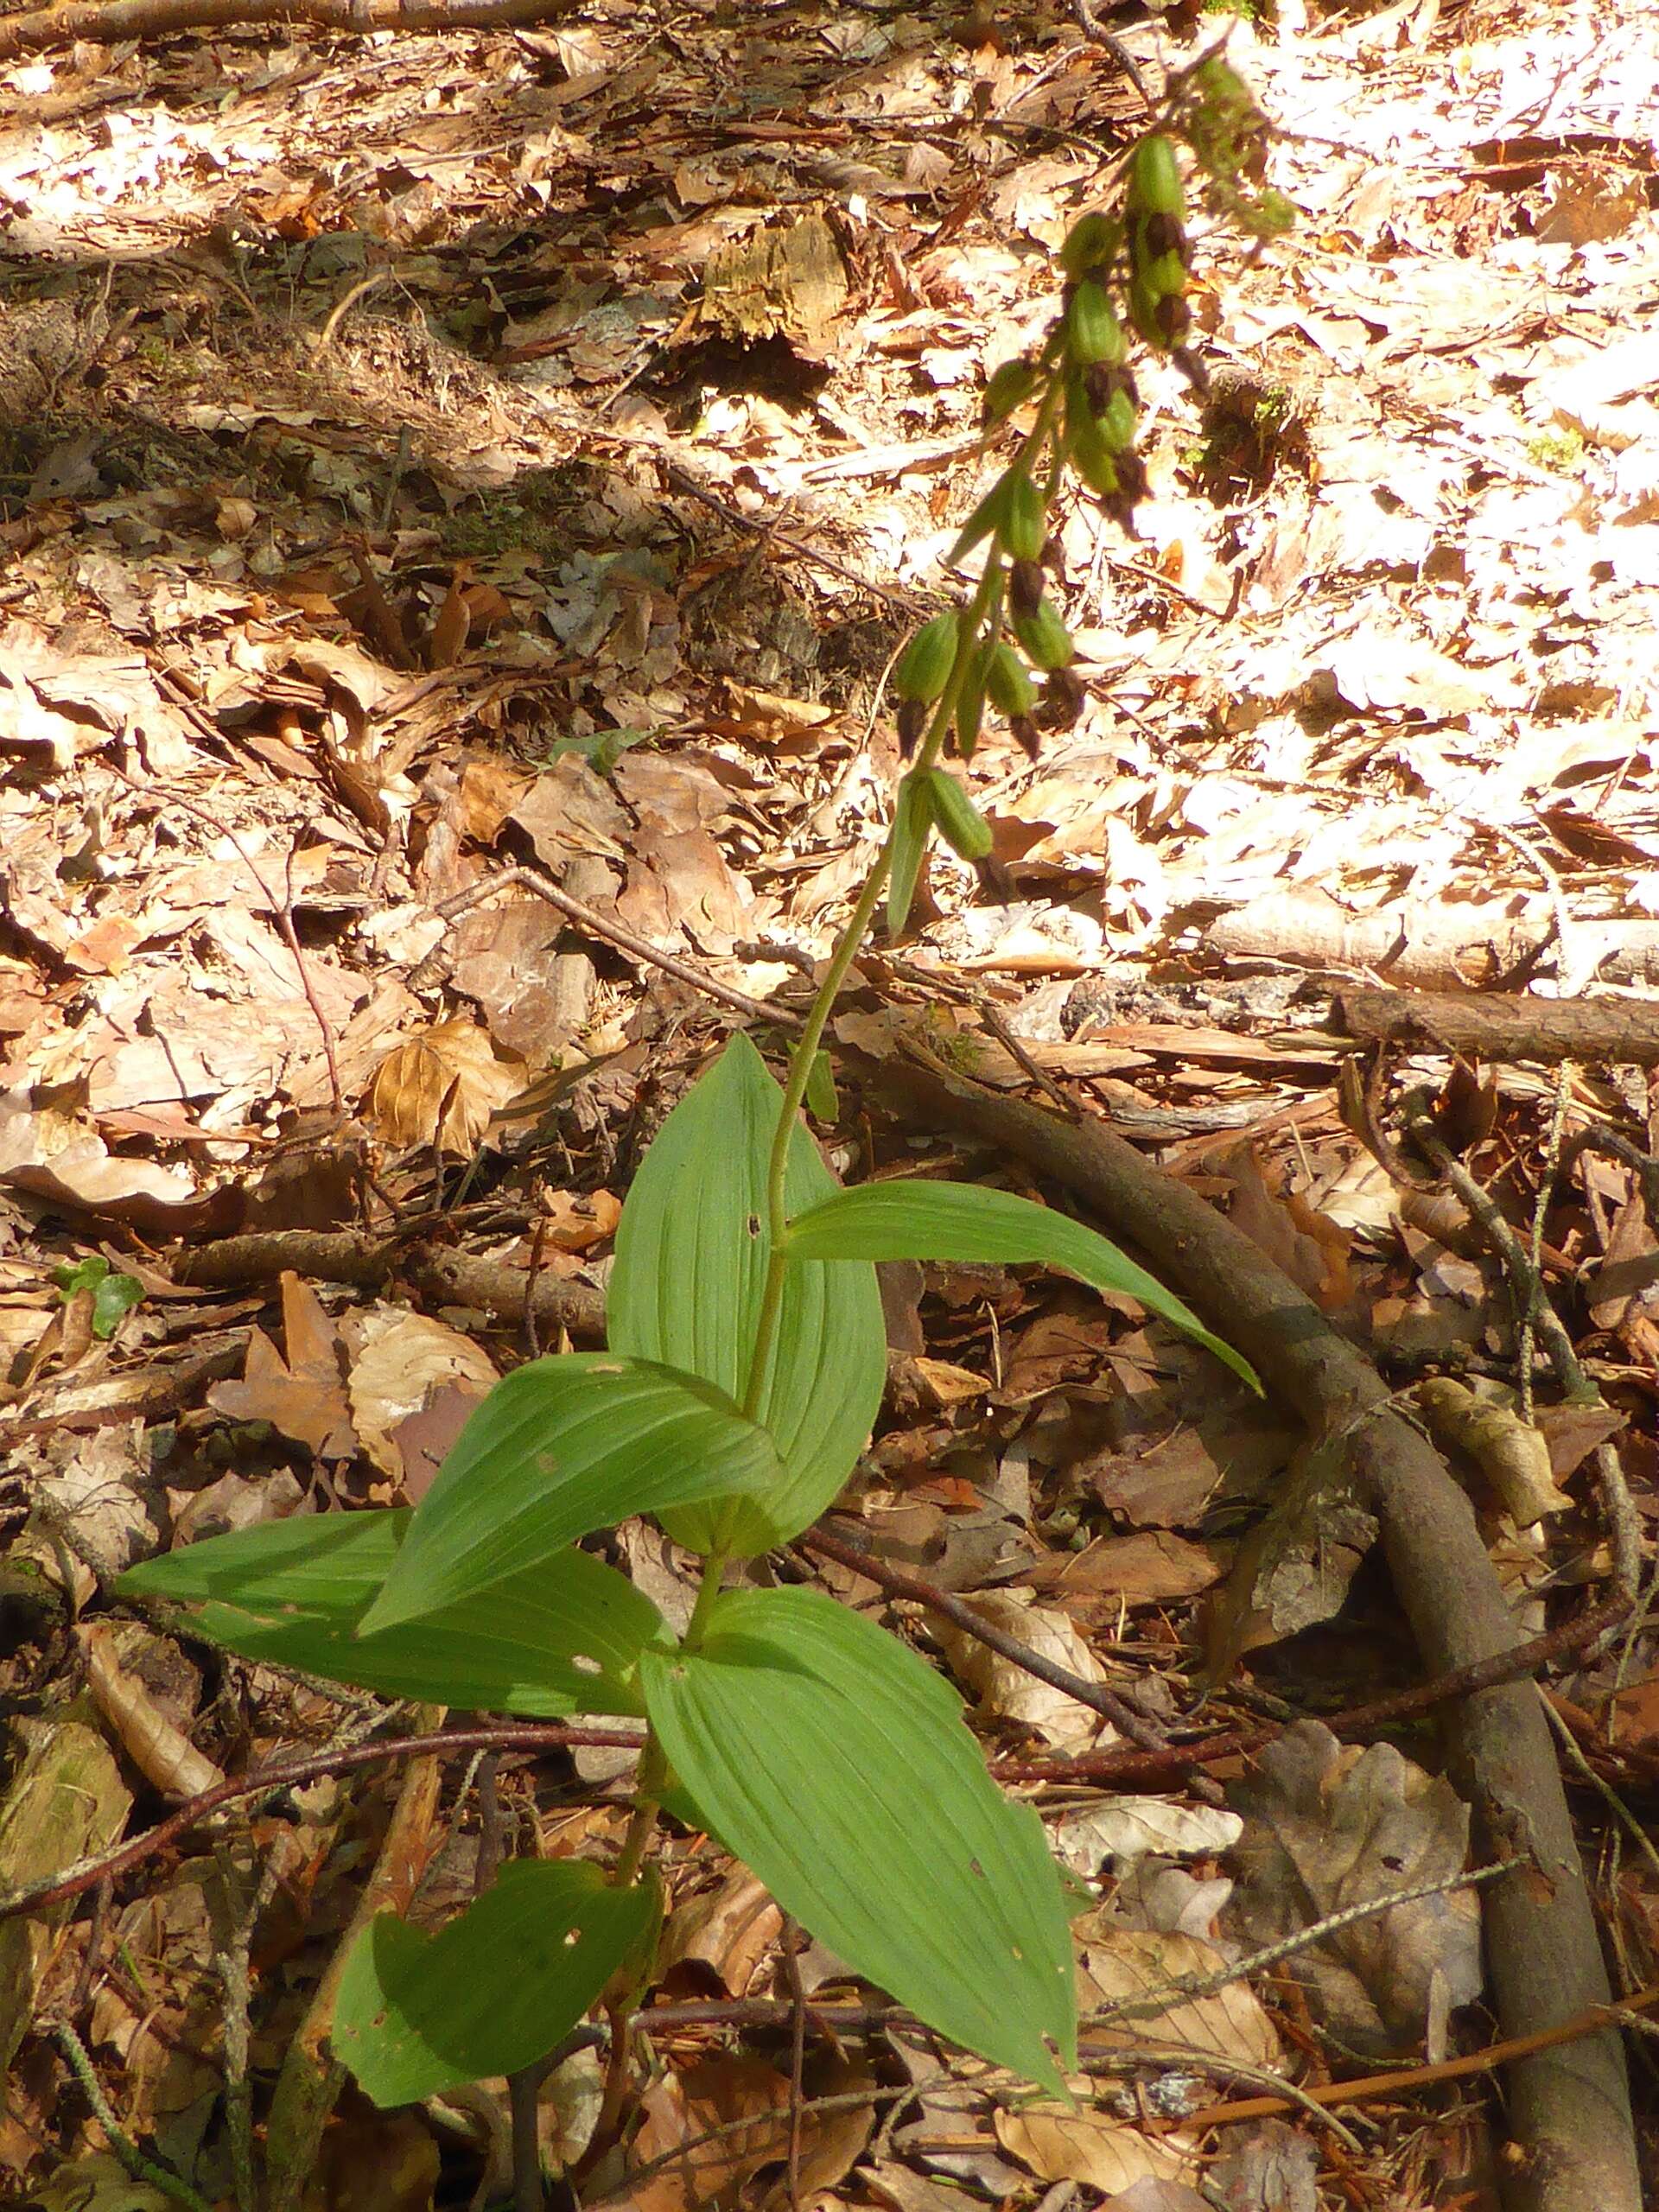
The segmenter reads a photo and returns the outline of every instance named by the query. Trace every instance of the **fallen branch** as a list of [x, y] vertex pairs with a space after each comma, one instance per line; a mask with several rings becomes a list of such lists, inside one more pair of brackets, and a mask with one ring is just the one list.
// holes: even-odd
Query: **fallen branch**
[[272, 1279], [289, 1270], [308, 1278], [378, 1289], [395, 1276], [443, 1302], [471, 1306], [512, 1320], [524, 1319], [528, 1298], [531, 1318], [541, 1327], [563, 1327], [581, 1341], [599, 1341], [603, 1334], [604, 1302], [601, 1292], [543, 1273], [536, 1274], [452, 1249], [433, 1250], [396, 1236], [380, 1237], [356, 1231], [269, 1230], [230, 1237], [181, 1253], [173, 1268], [175, 1281], [197, 1287], [227, 1287]]
[[[1516, 1645], [1516, 1627], [1466, 1499], [1424, 1437], [1395, 1411], [1376, 1372], [1252, 1242], [1098, 1123], [1071, 1124], [1023, 1103], [981, 1091], [918, 1052], [884, 1070], [891, 1086], [936, 1119], [969, 1128], [1065, 1184], [1157, 1263], [1300, 1414], [1310, 1432], [1339, 1453], [1379, 1520], [1393, 1580], [1425, 1665], [1438, 1673], [1496, 1657]], [[1499, 2017], [1508, 2037], [1535, 2037], [1610, 1999], [1611, 1990], [1549, 1730], [1530, 1684], [1494, 1686], [1468, 1696], [1446, 1718], [1452, 1778], [1473, 1806], [1484, 1850], [1494, 1859], [1527, 1853], [1535, 1867], [1496, 1882], [1486, 1894], [1485, 1943]], [[1624, 2056], [1616, 2031], [1605, 2031], [1515, 2057], [1508, 2074], [1510, 2123], [1519, 2154], [1508, 2180], [1516, 2212], [1638, 2212], [1641, 2202]]]
[[1615, 999], [1545, 1000], [1519, 995], [1422, 993], [1344, 986], [1335, 991], [1332, 1028], [1357, 1039], [1375, 1043], [1395, 1043], [1491, 1061], [1575, 1062], [1659, 1067], [1659, 1007], [1650, 1001]]
[[128, 40], [162, 39], [188, 30], [272, 23], [367, 35], [374, 31], [445, 32], [534, 23], [569, 14], [575, 0], [72, 0], [72, 3], [0, 19], [0, 62], [87, 41], [107, 45]]

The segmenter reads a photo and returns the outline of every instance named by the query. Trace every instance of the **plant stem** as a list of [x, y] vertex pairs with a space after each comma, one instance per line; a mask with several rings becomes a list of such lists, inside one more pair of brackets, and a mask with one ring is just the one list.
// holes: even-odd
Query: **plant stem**
[[654, 1732], [648, 1733], [637, 1771], [632, 1814], [619, 1859], [611, 1876], [611, 1886], [620, 1889], [630, 1888], [638, 1878], [642, 1861], [660, 1812], [660, 1794], [668, 1781], [668, 1764]]
[[[896, 831], [890, 830], [840, 937], [791, 1055], [768, 1166], [766, 1192], [768, 1262], [742, 1408], [748, 1419], [758, 1420], [780, 1318], [787, 1255], [788, 1211], [785, 1192], [790, 1147], [811, 1071], [829, 1019], [880, 902], [892, 866]], [[985, 616], [1000, 596], [1002, 588], [1001, 560], [993, 552], [960, 624], [957, 656], [917, 756], [917, 771], [934, 766], [942, 750]], [[1028, 466], [1052, 419], [1058, 386], [1053, 385], [1014, 466]]]
[[787, 1210], [785, 1187], [790, 1145], [811, 1070], [830, 1013], [880, 899], [893, 858], [893, 833], [890, 831], [861, 890], [812, 1003], [801, 1036], [791, 1052], [767, 1173], [768, 1262], [742, 1409], [749, 1420], [758, 1419], [780, 1314], [786, 1259]]
[[[655, 1731], [648, 1728], [636, 1774], [632, 1814], [620, 1857], [611, 1876], [612, 1887], [629, 1888], [637, 1879], [659, 1815], [661, 1796], [669, 1779], [669, 1764]], [[692, 1614], [682, 1640], [682, 1650], [693, 1653], [702, 1646], [714, 1604], [719, 1594], [728, 1560], [726, 1551], [718, 1548], [707, 1555]]]

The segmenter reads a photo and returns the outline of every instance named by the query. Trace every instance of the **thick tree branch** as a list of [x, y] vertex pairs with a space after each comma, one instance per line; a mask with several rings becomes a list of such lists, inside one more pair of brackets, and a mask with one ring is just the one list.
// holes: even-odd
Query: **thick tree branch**
[[[1320, 1439], [1342, 1445], [1348, 1468], [1378, 1516], [1393, 1580], [1426, 1667], [1438, 1673], [1492, 1659], [1521, 1641], [1467, 1501], [1427, 1440], [1394, 1409], [1380, 1376], [1250, 1240], [1099, 1123], [1071, 1124], [1023, 1103], [979, 1090], [943, 1066], [917, 1058], [887, 1066], [890, 1085], [938, 1121], [969, 1128], [1066, 1185], [1143, 1252], [1244, 1355]], [[1496, 1882], [1486, 1895], [1485, 1925], [1489, 1964], [1503, 2029], [1509, 2037], [1534, 2037], [1611, 1999], [1608, 1979], [1549, 1731], [1535, 1688], [1522, 1683], [1489, 1687], [1447, 1713], [1452, 1777], [1473, 1806], [1484, 1847], [1495, 1859], [1525, 1852], [1535, 1866]], [[1517, 2157], [1507, 2185], [1514, 2212], [1639, 2212], [1641, 2201], [1624, 2055], [1616, 2031], [1516, 2057], [1506, 2076]]]

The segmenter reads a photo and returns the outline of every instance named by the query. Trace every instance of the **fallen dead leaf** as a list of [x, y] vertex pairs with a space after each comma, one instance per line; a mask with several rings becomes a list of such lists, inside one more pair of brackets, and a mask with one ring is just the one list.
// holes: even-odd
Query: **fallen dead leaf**
[[[1344, 1747], [1320, 1723], [1297, 1722], [1259, 1755], [1255, 1773], [1230, 1786], [1229, 1802], [1245, 1816], [1246, 1830], [1232, 1855], [1240, 1877], [1230, 1914], [1233, 1926], [1251, 1947], [1271, 1943], [1332, 1912], [1458, 1873], [1466, 1862], [1471, 1815], [1449, 1783], [1415, 1766], [1389, 1745]], [[1478, 1901], [1473, 1891], [1461, 1890], [1417, 1900], [1363, 1919], [1287, 1960], [1284, 1969], [1303, 1984], [1320, 2016], [1343, 2039], [1370, 2055], [1391, 2056], [1418, 2049], [1431, 2018], [1477, 1998], [1483, 1985]]]
[[[998, 2142], [1046, 2183], [1077, 2182], [1107, 2194], [1121, 2191], [1144, 2179], [1167, 2181], [1197, 2174], [1196, 2147], [1189, 2139], [1172, 2135], [1155, 2138], [1085, 2105], [1075, 2110], [1045, 2102], [995, 2113], [995, 2124]], [[1083, 2082], [1079, 2093], [1087, 2094], [1092, 2085]]]
[[436, 1146], [444, 1152], [464, 1157], [473, 1154], [494, 1112], [523, 1089], [524, 1071], [498, 1058], [487, 1033], [465, 1017], [454, 1017], [403, 1042], [386, 1056], [374, 1073], [365, 1103], [365, 1109], [389, 1142], [397, 1147]]
[[[981, 1715], [1028, 1728], [1058, 1748], [1070, 1752], [1115, 1739], [1115, 1732], [1094, 1709], [1043, 1681], [955, 1625], [940, 1622], [934, 1630], [959, 1681], [976, 1694]], [[1038, 1605], [1028, 1591], [978, 1591], [970, 1600], [973, 1609], [994, 1626], [1020, 1641], [1041, 1656], [1092, 1683], [1104, 1681], [1104, 1671], [1069, 1619], [1061, 1612]]]

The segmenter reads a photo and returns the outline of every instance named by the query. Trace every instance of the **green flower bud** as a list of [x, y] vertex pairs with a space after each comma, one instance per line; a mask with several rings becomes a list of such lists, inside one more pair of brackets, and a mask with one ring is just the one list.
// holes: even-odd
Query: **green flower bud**
[[1086, 367], [1097, 363], [1119, 364], [1125, 359], [1128, 345], [1120, 321], [1103, 287], [1091, 280], [1084, 280], [1073, 289], [1066, 312], [1066, 340], [1069, 355], [1078, 366]]
[[1172, 140], [1163, 134], [1154, 134], [1143, 138], [1136, 146], [1130, 158], [1128, 199], [1132, 214], [1163, 213], [1179, 219], [1184, 213], [1184, 193], [1179, 163]]
[[1061, 249], [1059, 257], [1063, 272], [1072, 279], [1083, 278], [1093, 271], [1109, 266], [1120, 248], [1122, 234], [1121, 224], [1096, 210], [1084, 213], [1074, 225]]
[[1039, 556], [1046, 535], [1046, 506], [1041, 494], [1028, 475], [1020, 474], [1010, 478], [1000, 532], [1001, 543], [1014, 560], [1035, 560]]
[[995, 839], [989, 824], [980, 813], [954, 776], [936, 767], [929, 772], [932, 817], [942, 835], [962, 858], [974, 863], [988, 858]]
[[1074, 658], [1074, 647], [1065, 625], [1050, 601], [1044, 600], [1032, 614], [1014, 617], [1015, 635], [1033, 666], [1046, 672], [1066, 666]]
[[1020, 358], [1003, 363], [988, 377], [982, 397], [983, 418], [988, 426], [1003, 421], [1033, 395], [1039, 379], [1039, 372], [1029, 360]]
[[1091, 491], [1104, 498], [1117, 492], [1119, 481], [1113, 453], [1109, 449], [1093, 416], [1082, 407], [1067, 410], [1067, 457], [1072, 467]]
[[987, 690], [987, 674], [992, 649], [982, 645], [975, 652], [966, 671], [957, 698], [952, 733], [956, 752], [965, 760], [971, 758], [976, 746], [982, 725]]
[[1032, 713], [1037, 700], [1037, 688], [1028, 671], [1010, 645], [1001, 642], [995, 649], [987, 671], [987, 694], [998, 710], [1010, 718]]
[[1133, 444], [1136, 429], [1136, 415], [1134, 404], [1126, 391], [1120, 387], [1111, 394], [1105, 407], [1095, 417], [1100, 438], [1109, 452], [1115, 455], [1123, 453]]
[[957, 615], [951, 612], [939, 614], [923, 626], [906, 648], [893, 671], [893, 683], [895, 693], [902, 700], [928, 703], [937, 699], [944, 689], [955, 664], [959, 632]]

